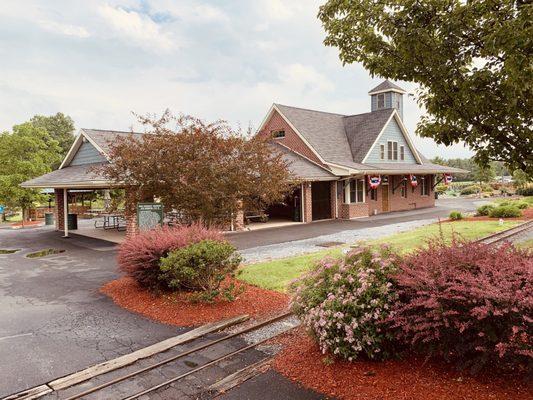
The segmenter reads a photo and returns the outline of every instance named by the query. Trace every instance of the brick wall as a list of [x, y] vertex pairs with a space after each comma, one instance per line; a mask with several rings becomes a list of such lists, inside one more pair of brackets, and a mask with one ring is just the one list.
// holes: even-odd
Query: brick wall
[[331, 212], [331, 218], [336, 218], [337, 204], [337, 188], [336, 181], [332, 181], [331, 183], [330, 181], [330, 192]]
[[342, 219], [349, 219], [359, 217], [365, 217], [369, 215], [369, 208], [368, 203], [344, 203], [340, 205], [340, 209], [339, 218]]
[[[389, 211], [402, 211], [435, 206], [435, 201], [434, 192], [432, 188], [434, 177], [433, 175], [427, 175], [425, 179], [429, 179], [429, 196], [421, 196], [421, 186], [420, 184], [413, 190], [409, 182], [407, 182], [407, 193], [406, 197], [401, 197], [401, 186], [398, 185], [403, 175], [393, 176], [389, 176]], [[376, 201], [370, 200], [370, 194], [369, 192], [367, 198], [369, 205], [369, 212], [372, 216], [376, 208], [378, 214], [383, 212], [382, 205], [382, 185], [377, 190], [378, 195]], [[395, 189], [393, 194], [393, 187]]]
[[54, 189], [55, 199], [54, 213], [55, 223], [56, 230], [63, 231], [64, 229], [64, 200], [63, 189]]
[[277, 111], [274, 111], [271, 117], [267, 122], [262, 130], [257, 134], [261, 136], [270, 136], [273, 130], [285, 130], [285, 137], [281, 138], [273, 139], [274, 141], [282, 144], [312, 160], [317, 163], [321, 164], [320, 160], [283, 118]]

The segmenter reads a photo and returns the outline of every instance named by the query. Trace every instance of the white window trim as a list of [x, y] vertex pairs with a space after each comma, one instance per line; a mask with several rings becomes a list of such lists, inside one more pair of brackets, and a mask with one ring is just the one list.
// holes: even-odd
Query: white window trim
[[[344, 203], [347, 204], [361, 204], [366, 203], [366, 184], [364, 178], [363, 179], [359, 178], [352, 178], [345, 181], [346, 182], [344, 190]], [[363, 192], [363, 199], [362, 203], [357, 201], [352, 203], [350, 193], [351, 181], [353, 181], [354, 180], [359, 181], [362, 183], [363, 187], [362, 194]], [[356, 196], [357, 198], [357, 193]]]
[[379, 144], [380, 154], [380, 158], [381, 160], [385, 160], [386, 147], [385, 144], [381, 143]]
[[[430, 180], [426, 178], [430, 175], [426, 175], [421, 178], [421, 183], [420, 187], [421, 191], [421, 197], [429, 197], [430, 193], [428, 181]], [[423, 194], [424, 192], [423, 187], [426, 187], [427, 194]]]
[[[376, 108], [379, 109], [384, 109], [385, 107], [386, 100], [385, 97], [385, 93], [379, 93], [381, 94], [377, 94], [376, 101]], [[383, 100], [383, 104], [380, 108], [380, 97], [381, 95]]]

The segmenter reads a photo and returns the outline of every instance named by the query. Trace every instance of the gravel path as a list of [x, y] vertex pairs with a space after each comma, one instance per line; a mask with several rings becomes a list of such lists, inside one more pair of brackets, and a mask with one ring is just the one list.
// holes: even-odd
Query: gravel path
[[428, 219], [405, 222], [371, 228], [342, 231], [334, 234], [325, 235], [307, 239], [245, 249], [240, 252], [246, 263], [254, 263], [273, 259], [277, 259], [314, 252], [326, 249], [321, 244], [331, 242], [337, 242], [345, 244], [352, 244], [361, 240], [375, 239], [391, 235], [400, 232], [407, 231], [436, 222], [434, 218]]

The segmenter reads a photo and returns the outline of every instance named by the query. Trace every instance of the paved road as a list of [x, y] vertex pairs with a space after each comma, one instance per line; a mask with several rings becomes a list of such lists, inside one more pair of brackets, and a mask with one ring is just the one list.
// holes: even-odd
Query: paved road
[[226, 236], [240, 251], [251, 248], [307, 239], [334, 234], [345, 231], [357, 230], [419, 220], [442, 218], [447, 217], [452, 209], [463, 212], [474, 211], [479, 204], [486, 203], [487, 200], [458, 198], [456, 199], [446, 199], [438, 200], [436, 207], [414, 210], [415, 211], [398, 212], [351, 220], [336, 220], [320, 221], [308, 224], [300, 224], [290, 225], [278, 228], [268, 228], [254, 231], [230, 233]]

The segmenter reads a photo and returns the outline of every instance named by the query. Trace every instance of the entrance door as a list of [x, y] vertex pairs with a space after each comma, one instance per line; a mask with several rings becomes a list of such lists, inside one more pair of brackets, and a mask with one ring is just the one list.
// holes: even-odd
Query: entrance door
[[389, 210], [389, 185], [382, 185], [382, 211], [384, 212], [388, 212]]
[[313, 182], [311, 190], [312, 198], [312, 221], [318, 220], [327, 219], [331, 218], [331, 203], [330, 182]]

